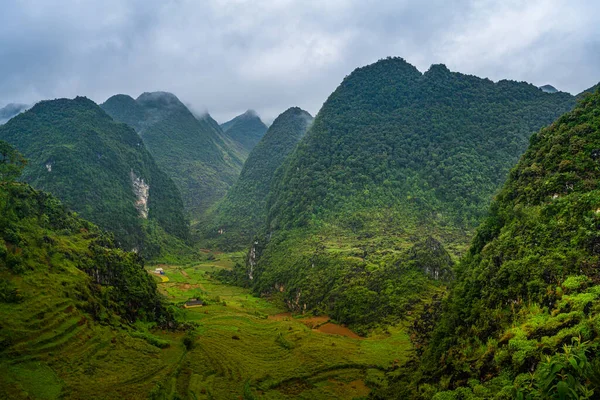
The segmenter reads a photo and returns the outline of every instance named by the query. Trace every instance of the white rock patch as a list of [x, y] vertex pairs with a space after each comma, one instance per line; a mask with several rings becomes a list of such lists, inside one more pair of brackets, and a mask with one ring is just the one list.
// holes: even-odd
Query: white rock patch
[[148, 202], [149, 192], [150, 186], [145, 182], [143, 178], [137, 177], [133, 171], [131, 172], [131, 178], [133, 187], [133, 191], [136, 197], [135, 206], [139, 213], [141, 218], [147, 219], [149, 210], [148, 209]]

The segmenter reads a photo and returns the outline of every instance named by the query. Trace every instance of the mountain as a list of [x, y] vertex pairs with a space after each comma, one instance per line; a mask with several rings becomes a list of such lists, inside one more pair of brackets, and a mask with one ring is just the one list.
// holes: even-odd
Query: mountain
[[176, 184], [181, 194], [187, 211], [193, 221], [199, 220], [208, 208], [223, 197], [239, 175], [243, 162], [241, 158], [230, 146], [219, 126], [209, 115], [197, 119], [175, 95], [163, 92], [141, 94], [136, 100], [126, 95], [115, 95], [100, 106], [114, 119], [132, 126], [138, 133], [158, 165]]
[[3, 124], [13, 117], [28, 109], [31, 106], [23, 104], [10, 103], [2, 108], [0, 108], [0, 124]]
[[[108, 398], [131, 397], [112, 384], [105, 385], [101, 382], [146, 377], [149, 369], [156, 370], [158, 349], [140, 337], [151, 337], [128, 333], [137, 326], [175, 327], [173, 313], [157, 290], [157, 285], [143, 267], [143, 261], [139, 255], [116, 248], [110, 237], [95, 226], [71, 213], [53, 196], [33, 189], [27, 184], [11, 182], [19, 170], [19, 158], [5, 142], [0, 142], [0, 274], [0, 373], [0, 399], [60, 398], [80, 398], [79, 385], [91, 386]], [[149, 391], [155, 382], [142, 383]]]
[[539, 87], [539, 89], [546, 93], [557, 93], [559, 92], [556, 88], [551, 85], [546, 85]]
[[581, 99], [584, 97], [588, 94], [590, 94], [594, 93], [600, 89], [600, 83], [599, 83], [594, 86], [584, 91], [577, 95], [578, 100], [579, 99]]
[[180, 195], [171, 179], [159, 169], [137, 134], [127, 125], [115, 122], [95, 103], [83, 97], [78, 97], [73, 100], [65, 99], [42, 101], [29, 110], [13, 118], [6, 124], [0, 127], [0, 139], [9, 142], [22, 152], [29, 162], [23, 173], [22, 179], [38, 189], [48, 191], [62, 200], [65, 205], [104, 229], [113, 232], [119, 245], [126, 249], [136, 249], [146, 256], [153, 257], [160, 254], [169, 239], [168, 235], [183, 240], [188, 239], [189, 231]]
[[410, 386], [398, 381], [394, 389], [406, 388], [387, 398], [419, 398], [413, 390], [418, 386], [431, 397], [437, 391], [442, 391], [434, 399], [466, 398], [473, 399], [493, 398], [551, 399], [596, 398], [600, 387], [600, 277], [598, 270], [600, 247], [600, 91], [579, 102], [577, 107], [531, 137], [529, 146], [490, 207], [489, 215], [478, 229], [469, 251], [456, 269], [456, 281], [421, 363], [421, 370], [409, 378], [415, 381]]
[[250, 153], [241, 172], [240, 176], [225, 198], [218, 206], [216, 212], [215, 222], [207, 228], [211, 231], [204, 234], [217, 240], [213, 244], [220, 248], [233, 249], [242, 249], [248, 245], [266, 217], [266, 198], [270, 190], [276, 171], [283, 163], [285, 159], [295, 148], [297, 144], [306, 132], [313, 119], [309, 113], [297, 107], [292, 107], [277, 117], [266, 133]]
[[262, 121], [255, 111], [251, 110], [247, 110], [244, 114], [240, 115], [229, 121], [220, 125], [225, 134], [233, 140], [241, 145], [242, 150], [248, 155], [267, 131], [267, 126]]
[[[268, 198], [268, 212], [264, 237], [252, 249], [246, 272], [248, 284], [259, 294], [283, 289], [283, 295], [293, 310], [311, 309], [328, 314], [346, 324], [363, 324], [402, 315], [426, 296], [414, 287], [444, 286], [445, 267], [432, 269], [422, 262], [409, 262], [414, 252], [435, 258], [440, 266], [447, 266], [444, 253], [449, 252], [453, 259], [465, 252], [474, 228], [485, 215], [492, 197], [527, 146], [531, 134], [573, 107], [576, 99], [567, 93], [546, 94], [531, 84], [503, 80], [498, 82], [449, 71], [444, 65], [433, 65], [424, 75], [401, 58], [389, 58], [356, 70], [348, 76], [326, 101], [308, 132], [284, 164]], [[403, 293], [415, 294], [409, 300]], [[415, 283], [408, 291], [409, 281]]]

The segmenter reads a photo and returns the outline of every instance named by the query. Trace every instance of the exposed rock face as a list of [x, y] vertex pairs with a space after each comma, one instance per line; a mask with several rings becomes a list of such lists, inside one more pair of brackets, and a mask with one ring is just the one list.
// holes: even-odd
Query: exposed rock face
[[253, 280], [254, 276], [253, 278], [254, 269], [257, 263], [258, 257], [258, 253], [257, 248], [259, 244], [259, 240], [255, 240], [252, 246], [248, 255], [248, 259], [247, 263], [248, 267], [248, 279]]
[[131, 173], [131, 177], [133, 188], [134, 193], [136, 198], [135, 206], [139, 213], [141, 218], [148, 219], [148, 202], [149, 192], [150, 186], [145, 182], [143, 178], [138, 177], [132, 170]]

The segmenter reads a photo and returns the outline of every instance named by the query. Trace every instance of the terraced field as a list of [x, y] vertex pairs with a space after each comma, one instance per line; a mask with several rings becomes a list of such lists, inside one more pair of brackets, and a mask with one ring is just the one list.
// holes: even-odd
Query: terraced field
[[409, 338], [400, 327], [365, 338], [359, 338], [347, 329], [331, 323], [326, 317], [292, 316], [275, 302], [255, 297], [242, 288], [224, 285], [210, 278], [210, 270], [230, 267], [237, 256], [223, 254], [212, 261], [184, 266], [163, 266], [167, 282], [156, 276], [161, 291], [176, 305], [194, 297], [202, 297], [209, 305], [180, 310], [179, 318], [198, 323], [191, 346], [184, 346], [184, 333], [153, 331], [140, 324], [136, 332], [127, 327], [117, 328], [91, 320], [80, 310], [76, 278], [50, 273], [44, 278], [37, 276], [22, 284], [23, 292], [34, 292], [40, 295], [27, 297], [20, 303], [22, 320], [2, 321], [3, 333], [11, 333], [2, 338], [3, 350], [0, 354], [0, 398], [62, 398], [101, 399], [123, 398], [246, 399], [262, 398], [343, 399], [362, 398], [368, 395], [370, 386], [383, 384], [383, 373], [404, 361], [410, 350]]

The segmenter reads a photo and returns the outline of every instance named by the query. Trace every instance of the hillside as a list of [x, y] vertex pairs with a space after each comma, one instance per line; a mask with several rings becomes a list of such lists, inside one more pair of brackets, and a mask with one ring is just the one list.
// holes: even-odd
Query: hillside
[[418, 385], [428, 398], [438, 390], [454, 390], [438, 394], [434, 399], [445, 399], [521, 398], [543, 399], [550, 398], [596, 398], [600, 390], [600, 278], [598, 274], [600, 211], [600, 166], [600, 91], [585, 98], [573, 111], [531, 137], [529, 149], [511, 172], [507, 181], [490, 208], [490, 214], [479, 228], [469, 251], [456, 270], [457, 280], [423, 360], [421, 372], [413, 377], [413, 387], [400, 382], [395, 388], [406, 387], [407, 392], [397, 392], [397, 398], [402, 398]]
[[181, 194], [186, 209], [193, 222], [198, 221], [209, 207], [224, 196], [239, 175], [243, 162], [240, 156], [231, 148], [217, 123], [208, 116], [204, 118], [196, 118], [174, 94], [162, 92], [142, 93], [136, 100], [126, 95], [117, 95], [110, 98], [101, 106], [110, 116], [133, 127], [138, 133], [159, 167], [175, 182]]
[[[158, 293], [154, 280], [145, 272], [140, 256], [116, 248], [109, 236], [90, 223], [67, 211], [57, 199], [26, 184], [11, 182], [19, 173], [19, 159], [5, 142], [0, 142], [0, 233], [0, 386], [0, 398], [15, 399], [48, 398], [84, 398], [89, 386], [109, 397], [127, 397], [118, 386], [102, 385], [120, 375], [120, 382], [147, 374], [148, 368], [155, 368], [156, 362], [147, 354], [157, 353], [155, 348], [142, 339], [136, 339], [127, 333], [137, 322], [163, 327], [174, 326], [172, 313]], [[128, 364], [117, 364], [120, 357], [129, 358]]]
[[[228, 256], [210, 262], [164, 267], [165, 276], [147, 274], [139, 256], [115, 248], [108, 236], [89, 223], [68, 212], [55, 198], [21, 183], [13, 183], [23, 165], [23, 159], [4, 143], [0, 143], [0, 262], [0, 399], [188, 399], [287, 398], [334, 399], [363, 398], [391, 366], [404, 362], [411, 347], [407, 334], [400, 328], [365, 339], [323, 317], [290, 318], [279, 304], [251, 296], [246, 289], [221, 284], [212, 278], [214, 271], [232, 265]], [[190, 296], [203, 298], [204, 307], [179, 308]]]
[[220, 125], [221, 128], [226, 135], [234, 141], [240, 144], [242, 152], [246, 155], [250, 153], [267, 131], [267, 126], [262, 121], [255, 111], [249, 110], [243, 114], [238, 116], [231, 120]]
[[297, 144], [304, 135], [313, 119], [310, 114], [294, 106], [278, 116], [258, 144], [254, 147], [245, 163], [240, 176], [225, 198], [217, 207], [213, 222], [205, 230], [204, 236], [209, 239], [213, 239], [212, 244], [222, 249], [233, 250], [240, 250], [246, 248], [258, 231], [266, 218], [266, 198], [270, 190], [276, 171], [283, 163], [285, 159], [295, 148]]
[[594, 86], [584, 91], [577, 95], [577, 96], [578, 99], [582, 99], [584, 97], [588, 94], [592, 94], [596, 92], [600, 87], [600, 83], [599, 83]]
[[[408, 302], [402, 291], [409, 279], [422, 289], [440, 280], [423, 280], [426, 276], [437, 277], [421, 263], [408, 263], [413, 247], [424, 248], [442, 258], [447, 250], [453, 258], [463, 253], [471, 237], [472, 231], [485, 214], [491, 198], [526, 147], [530, 134], [573, 107], [575, 99], [567, 93], [546, 94], [531, 84], [508, 81], [495, 82], [449, 71], [444, 65], [435, 65], [423, 74], [402, 59], [390, 58], [356, 70], [346, 78], [325, 103], [307, 134], [286, 162], [269, 196], [266, 235], [251, 251], [257, 257], [249, 262], [247, 275], [253, 275], [250, 283], [258, 293], [270, 292], [282, 287], [292, 309], [314, 308], [318, 311], [340, 316], [342, 322], [349, 324], [368, 321], [363, 311], [372, 310], [375, 319], [389, 317], [388, 305], [396, 316], [418, 303], [416, 297]], [[386, 292], [392, 306], [380, 300]], [[420, 289], [406, 291], [416, 296]]]
[[187, 240], [189, 232], [181, 198], [173, 182], [159, 169], [134, 130], [124, 124], [116, 123], [99, 107], [89, 99], [79, 97], [73, 100], [63, 99], [42, 102], [0, 127], [0, 138], [14, 145], [30, 161], [23, 172], [22, 179], [37, 189], [48, 191], [62, 200], [67, 207], [78, 212], [81, 216], [112, 232], [119, 246], [127, 250], [136, 249], [149, 258], [160, 255], [167, 245], [174, 247], [183, 245], [177, 241]]

